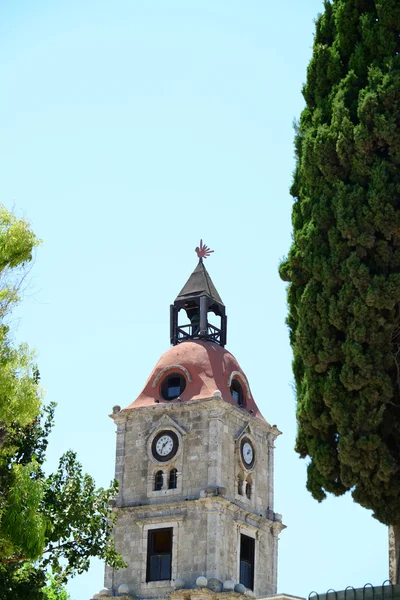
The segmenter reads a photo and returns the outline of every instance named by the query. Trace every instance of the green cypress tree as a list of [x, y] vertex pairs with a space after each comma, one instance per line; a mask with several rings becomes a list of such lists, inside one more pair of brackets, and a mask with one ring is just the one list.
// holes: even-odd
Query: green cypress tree
[[[289, 328], [294, 357], [293, 368], [296, 386], [298, 431], [296, 449], [302, 457], [309, 457], [307, 488], [318, 501], [324, 500], [327, 492], [340, 495], [351, 489], [354, 500], [372, 511], [377, 520], [392, 526], [398, 555], [400, 527], [400, 50], [400, 0], [325, 0], [323, 13], [317, 19], [313, 51], [303, 91], [306, 104], [295, 130], [296, 167], [291, 190], [293, 197], [293, 242], [287, 258], [280, 266], [281, 278], [288, 282]], [[399, 576], [391, 569], [392, 581]]]

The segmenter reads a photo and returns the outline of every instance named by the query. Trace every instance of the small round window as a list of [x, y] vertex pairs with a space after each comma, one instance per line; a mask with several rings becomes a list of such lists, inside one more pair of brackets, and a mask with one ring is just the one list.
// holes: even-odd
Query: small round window
[[239, 406], [243, 406], [244, 404], [244, 395], [242, 387], [240, 383], [237, 379], [233, 379], [230, 388], [231, 393], [232, 397], [237, 405]]
[[161, 394], [164, 399], [169, 401], [178, 398], [182, 393], [185, 389], [186, 385], [186, 380], [184, 376], [180, 374], [176, 373], [172, 373], [165, 378], [161, 386]]

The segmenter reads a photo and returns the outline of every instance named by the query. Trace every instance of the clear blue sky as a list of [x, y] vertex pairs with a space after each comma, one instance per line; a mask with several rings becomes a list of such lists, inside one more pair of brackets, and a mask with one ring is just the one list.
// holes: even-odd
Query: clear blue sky
[[[70, 447], [76, 450], [86, 470], [106, 487], [114, 474], [115, 433], [108, 415], [115, 403], [126, 407], [138, 394], [157, 359], [169, 346], [169, 306], [197, 263], [193, 250], [201, 238], [216, 251], [206, 264], [228, 309], [228, 349], [237, 357], [249, 379], [255, 399], [267, 419], [283, 431], [276, 449], [276, 511], [282, 512], [287, 528], [280, 536], [279, 591], [299, 595], [371, 582], [378, 585], [387, 577], [387, 530], [348, 497], [316, 503], [305, 490], [305, 463], [294, 453], [295, 409], [286, 317], [285, 287], [277, 275], [278, 262], [288, 252], [291, 236], [291, 198], [288, 192], [294, 165], [292, 123], [303, 107], [301, 89], [312, 47], [313, 21], [322, 6], [321, 0], [241, 0], [145, 0], [27, 1], [0, 3], [0, 78], [3, 90], [0, 99], [0, 201], [28, 218], [45, 244], [38, 250], [30, 288], [19, 311], [18, 337], [37, 349], [46, 398], [59, 402], [49, 451], [48, 470], [55, 468], [59, 456]], [[69, 585], [73, 600], [87, 600], [103, 586], [103, 566], [96, 561], [88, 574], [76, 578]]]

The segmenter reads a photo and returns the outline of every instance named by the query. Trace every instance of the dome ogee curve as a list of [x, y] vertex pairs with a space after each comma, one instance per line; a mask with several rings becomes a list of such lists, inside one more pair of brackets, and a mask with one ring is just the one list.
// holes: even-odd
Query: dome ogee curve
[[[136, 400], [124, 410], [153, 406], [155, 401], [162, 403], [181, 402], [211, 398], [217, 389], [221, 392], [222, 400], [231, 404], [237, 406], [230, 390], [232, 379], [237, 379], [242, 386], [244, 397], [244, 403], [242, 410], [264, 421], [263, 417], [253, 399], [246, 377], [237, 361], [232, 354], [217, 344], [200, 341], [187, 341], [172, 347], [162, 355], [150, 376], [143, 390]], [[177, 400], [164, 400], [161, 391], [161, 387], [165, 378], [172, 374], [177, 374], [185, 377], [186, 386]]]

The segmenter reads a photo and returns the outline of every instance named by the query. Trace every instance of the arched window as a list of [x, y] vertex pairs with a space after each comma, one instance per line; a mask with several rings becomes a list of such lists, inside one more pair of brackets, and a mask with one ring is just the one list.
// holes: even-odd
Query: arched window
[[246, 484], [246, 497], [249, 499], [251, 499], [252, 487], [252, 485], [250, 481], [247, 481]]
[[237, 491], [238, 495], [243, 495], [243, 478], [242, 474], [239, 474], [237, 478]]
[[177, 487], [177, 469], [172, 469], [169, 474], [169, 489], [176, 489]]
[[166, 400], [173, 400], [178, 398], [185, 389], [186, 385], [186, 380], [184, 376], [178, 373], [172, 373], [165, 378], [161, 386], [161, 393], [162, 397]]
[[155, 477], [154, 490], [157, 491], [161, 490], [163, 487], [163, 471], [159, 470], [155, 475]]
[[231, 393], [232, 397], [238, 406], [243, 406], [244, 404], [244, 396], [242, 387], [238, 379], [233, 379], [230, 388]]

